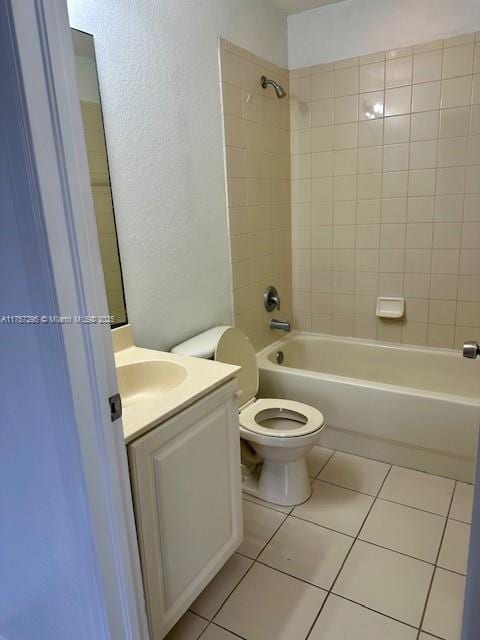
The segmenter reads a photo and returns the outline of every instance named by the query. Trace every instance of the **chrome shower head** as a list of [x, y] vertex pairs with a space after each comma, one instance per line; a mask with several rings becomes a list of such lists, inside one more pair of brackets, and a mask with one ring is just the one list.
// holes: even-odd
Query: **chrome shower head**
[[286, 97], [287, 93], [286, 92], [281, 85], [274, 81], [275, 80], [267, 79], [266, 76], [262, 76], [261, 79], [261, 85], [263, 89], [266, 89], [269, 84], [274, 88], [276, 95], [278, 99], [282, 99]]

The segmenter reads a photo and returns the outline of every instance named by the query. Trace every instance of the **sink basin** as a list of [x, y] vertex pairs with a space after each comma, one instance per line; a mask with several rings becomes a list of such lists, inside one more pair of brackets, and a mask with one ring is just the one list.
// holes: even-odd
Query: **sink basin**
[[180, 364], [168, 361], [148, 361], [129, 364], [117, 367], [117, 377], [123, 406], [127, 407], [135, 404], [149, 402], [173, 390], [183, 383], [187, 377], [187, 369]]

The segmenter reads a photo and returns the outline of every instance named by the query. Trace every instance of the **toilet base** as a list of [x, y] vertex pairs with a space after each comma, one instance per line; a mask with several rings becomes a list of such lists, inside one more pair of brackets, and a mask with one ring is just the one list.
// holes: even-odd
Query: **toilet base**
[[312, 491], [306, 465], [305, 458], [293, 461], [283, 462], [276, 460], [264, 460], [259, 478], [251, 474], [246, 475], [243, 480], [242, 487], [244, 492], [271, 503], [283, 506], [296, 506], [308, 500], [311, 495]]

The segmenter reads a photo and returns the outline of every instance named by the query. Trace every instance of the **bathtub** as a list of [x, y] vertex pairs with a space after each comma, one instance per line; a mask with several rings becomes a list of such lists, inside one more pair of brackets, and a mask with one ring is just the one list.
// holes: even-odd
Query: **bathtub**
[[[280, 397], [304, 402], [322, 410], [328, 426], [320, 436], [319, 445], [472, 483], [480, 418], [480, 360], [466, 360], [458, 351], [410, 346], [316, 334], [294, 333], [258, 352], [257, 357], [260, 374], [259, 397]], [[283, 364], [277, 363], [276, 353], [283, 352]]]

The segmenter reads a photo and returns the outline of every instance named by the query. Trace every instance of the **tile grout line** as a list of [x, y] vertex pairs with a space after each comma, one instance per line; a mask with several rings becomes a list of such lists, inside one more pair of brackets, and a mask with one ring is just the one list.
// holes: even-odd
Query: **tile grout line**
[[359, 536], [373, 508], [377, 501], [379, 495], [382, 490], [385, 483], [391, 472], [393, 465], [391, 465], [387, 472], [371, 505], [367, 513], [364, 518], [360, 527], [354, 539], [354, 541], [336, 577], [332, 584], [330, 591], [332, 591], [335, 585], [349, 555], [355, 543], [359, 540]]
[[380, 500], [393, 504], [397, 504], [406, 507], [425, 513], [448, 519], [448, 512], [444, 514], [440, 514], [436, 512], [430, 511], [401, 502], [390, 499], [383, 497], [379, 497]]
[[[266, 501], [259, 502], [249, 499], [249, 497], [256, 497], [242, 491], [242, 499], [247, 500], [247, 501], [280, 513], [287, 515], [291, 515], [293, 511], [297, 505], [294, 505], [289, 508], [288, 513], [269, 505], [273, 505], [273, 503], [266, 503]], [[330, 450], [332, 451], [315, 476], [309, 476], [310, 483], [313, 488], [313, 483], [318, 477], [323, 470], [333, 457], [337, 450]], [[283, 505], [274, 505], [280, 507]], [[321, 447], [325, 449], [327, 447]]]
[[[316, 480], [325, 468], [327, 465], [332, 459], [337, 452], [337, 450], [332, 450], [332, 452], [329, 456], [316, 475], [313, 479], [314, 480]], [[295, 508], [294, 506], [292, 509], [292, 511], [294, 507]]]
[[[266, 542], [259, 552], [255, 558], [250, 557], [235, 551], [235, 553], [252, 561], [251, 565], [244, 574], [234, 587], [223, 600], [221, 604], [216, 611], [209, 622], [212, 623], [217, 624], [217, 626], [222, 626], [214, 622], [215, 617], [216, 617], [227, 601], [249, 573], [257, 562], [259, 557], [266, 547], [270, 542], [288, 518], [288, 514], [282, 514], [285, 516], [279, 525], [274, 532]], [[231, 630], [223, 626], [228, 632]]]
[[[210, 621], [212, 623], [224, 605], [251, 570], [257, 563], [275, 570], [271, 567], [260, 561], [259, 562], [259, 558], [268, 545], [291, 515], [294, 508], [293, 506], [288, 514], [284, 514], [285, 516], [279, 525], [274, 532], [266, 542], [257, 555], [256, 558], [253, 559], [243, 555], [244, 554], [238, 554], [253, 561], [249, 568], [235, 586], [229, 593], [215, 613]], [[324, 605], [328, 598], [330, 592], [329, 590], [321, 607], [319, 612], [315, 618], [309, 631], [305, 639], [307, 639], [310, 634], [311, 630], [322, 610]], [[319, 473], [323, 470], [328, 463], [333, 457], [336, 451], [334, 449], [332, 453], [326, 461], [320, 470]], [[372, 508], [376, 501], [376, 497], [363, 521], [358, 533], [359, 533], [362, 527]], [[356, 540], [355, 537], [340, 569], [341, 571], [346, 560]], [[392, 468], [391, 464], [380, 487], [378, 493], [381, 491], [382, 487]], [[316, 585], [311, 585], [320, 590], [327, 591], [327, 590], [321, 588]], [[293, 576], [287, 573], [284, 574], [294, 579], [300, 579]], [[332, 588], [336, 580], [336, 577], [332, 584]], [[205, 632], [209, 625], [208, 624], [206, 628], [201, 635]], [[300, 581], [310, 584], [312, 584], [302, 580]], [[277, 511], [277, 513], [283, 513], [278, 511]], [[258, 504], [257, 502], [252, 504]], [[230, 631], [229, 629], [226, 630]]]
[[306, 637], [305, 640], [309, 638], [315, 625], [320, 617], [323, 610], [331, 594], [340, 574], [342, 571], [349, 557], [361, 531], [376, 502], [378, 495], [382, 489], [393, 467], [391, 464], [378, 490], [377, 494], [361, 524], [355, 537], [332, 583], [325, 599], [317, 615], [314, 620]]
[[[325, 601], [330, 594], [336, 597], [349, 602], [377, 614], [390, 619], [403, 625], [407, 626], [412, 629], [417, 630], [417, 627], [411, 624], [387, 614], [381, 612], [377, 610], [349, 598], [343, 595], [331, 592], [327, 588], [321, 587], [306, 580], [292, 575], [285, 571], [271, 566], [260, 560], [256, 562], [274, 571], [301, 582], [307, 585], [315, 588], [326, 593]], [[315, 622], [317, 618], [321, 614], [317, 614]]]
[[242, 492], [242, 500], [250, 503], [251, 504], [255, 504], [275, 512], [277, 513], [281, 513], [284, 515], [289, 515], [294, 508], [295, 507], [291, 507], [288, 512], [283, 511], [276, 507], [281, 507], [281, 505], [274, 505], [274, 503], [260, 502], [250, 499], [256, 497], [251, 494], [249, 494]]
[[[442, 537], [440, 541], [434, 564], [425, 560], [401, 552], [360, 538], [361, 532], [377, 500], [385, 500], [379, 496], [395, 464], [390, 466], [378, 490], [374, 496], [350, 489], [356, 493], [373, 497], [373, 501], [355, 537], [350, 535], [297, 516], [293, 514], [294, 506], [288, 513], [282, 512], [260, 503], [252, 503], [282, 514], [284, 517], [254, 559], [236, 551], [238, 555], [251, 561], [251, 565], [245, 573], [229, 592], [215, 612], [211, 619], [193, 612], [201, 618], [207, 620], [208, 624], [198, 638], [202, 637], [211, 625], [223, 628], [242, 640], [246, 639], [222, 625], [213, 621], [215, 617], [255, 564], [258, 564], [327, 593], [325, 599], [308, 632], [306, 638], [309, 638], [312, 631], [320, 616], [331, 593], [338, 597], [362, 607], [413, 629], [417, 629], [417, 627], [408, 623], [376, 610], [341, 595], [333, 592], [334, 587], [357, 540], [365, 543], [433, 566], [433, 571], [420, 625], [422, 626], [436, 570], [438, 566], [438, 560], [443, 542], [458, 481], [454, 482], [448, 510], [446, 515], [441, 515], [392, 501], [386, 500], [389, 502], [441, 517], [445, 518]], [[270, 565], [259, 558], [265, 550], [289, 517], [297, 519], [349, 538], [353, 541], [329, 590]], [[316, 476], [310, 478], [312, 485], [334, 456], [337, 451], [333, 450], [321, 467]], [[452, 573], [465, 577], [459, 572], [448, 569]], [[417, 640], [421, 632], [421, 626], [418, 629]]]
[[457, 484], [457, 480], [455, 482], [452, 493], [445, 523], [442, 535], [436, 556], [434, 569], [432, 575], [426, 597], [420, 622], [417, 636], [417, 640], [419, 640], [422, 632], [423, 625], [432, 589], [435, 576], [437, 571], [438, 563], [444, 539], [449, 518], [448, 517], [452, 506], [456, 488]]
[[[386, 550], [398, 555], [415, 560], [431, 566], [436, 567], [463, 577], [466, 575], [454, 569], [447, 569], [428, 560], [399, 551], [362, 538], [358, 536], [359, 541], [374, 547]], [[349, 538], [355, 542], [358, 538], [351, 535], [316, 522], [290, 514], [289, 517], [336, 534]], [[238, 551], [234, 552], [240, 556], [253, 562], [256, 561], [275, 570], [313, 586], [326, 590], [326, 588], [322, 587], [272, 565], [260, 559], [255, 560], [248, 556]]]
[[[396, 467], [428, 476], [433, 476], [444, 479], [457, 482], [471, 486], [473, 486], [474, 483], [463, 480], [457, 480], [451, 477], [427, 471], [421, 470], [411, 467], [400, 465], [377, 458], [371, 457], [367, 457], [364, 455], [355, 454], [343, 449], [334, 449], [333, 452], [328, 461], [328, 463], [335, 453], [340, 453], [355, 458], [360, 458], [360, 459], [379, 463], [388, 466]], [[324, 447], [321, 445], [314, 445], [326, 449], [330, 449], [330, 447]], [[366, 495], [372, 495], [371, 493]]]
[[243, 636], [242, 636], [219, 624], [213, 622], [213, 621], [214, 620], [210, 621], [209, 622], [205, 628], [198, 637], [197, 640], [201, 640], [201, 639], [206, 633], [209, 628], [213, 626], [213, 627], [217, 627], [222, 629], [226, 631], [232, 635], [237, 638], [239, 638], [242, 640], [249, 640]]
[[[320, 479], [319, 476], [325, 467], [332, 458], [336, 450], [329, 457], [329, 459], [324, 464], [322, 468], [314, 478], [310, 477], [312, 483], [317, 480], [352, 492], [374, 498], [374, 503], [372, 503], [372, 510], [375, 503], [379, 500], [431, 515], [444, 519], [448, 525], [448, 520], [452, 520], [459, 523], [469, 525], [469, 523], [451, 518], [446, 514], [441, 514], [416, 507], [379, 496], [384, 483], [376, 495], [369, 494], [356, 490], [328, 481]], [[360, 537], [361, 529], [357, 536], [354, 536], [349, 533], [335, 529], [324, 524], [310, 520], [305, 517], [300, 516], [294, 513], [295, 507], [292, 507], [290, 511], [286, 515], [293, 518], [350, 538], [354, 540], [358, 537], [359, 540], [367, 544], [390, 551], [394, 553], [420, 561], [433, 566], [437, 566], [435, 561], [430, 561], [423, 558], [406, 553]], [[466, 575], [458, 571], [451, 569], [444, 569], [462, 576]], [[258, 505], [282, 513], [284, 513], [263, 504]], [[319, 586], [307, 581], [304, 581], [313, 586]], [[249, 556], [239, 553], [243, 557], [249, 558]], [[456, 483], [452, 492], [455, 493]], [[271, 566], [266, 563], [261, 562], [267, 566]], [[297, 577], [290, 574], [286, 574], [293, 577]], [[395, 465], [391, 465], [392, 469]], [[362, 529], [364, 523], [362, 523]], [[262, 549], [262, 554], [264, 549]], [[275, 569], [275, 567], [270, 567]]]

